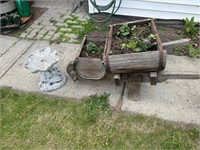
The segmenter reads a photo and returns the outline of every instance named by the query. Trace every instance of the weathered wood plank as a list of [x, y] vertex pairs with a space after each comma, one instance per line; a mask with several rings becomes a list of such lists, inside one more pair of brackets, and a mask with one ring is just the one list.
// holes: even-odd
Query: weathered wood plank
[[128, 79], [128, 99], [135, 101], [139, 101], [140, 97], [140, 90], [142, 78], [138, 77], [139, 78], [130, 79], [132, 78]]
[[200, 79], [200, 73], [190, 72], [170, 72], [162, 71], [158, 73], [158, 81], [161, 82], [162, 82], [168, 79]]
[[143, 24], [148, 22], [152, 20], [150, 19], [145, 19], [141, 20], [137, 20], [128, 22], [123, 23], [125, 22], [121, 23], [114, 24], [111, 26], [116, 26], [126, 24]]
[[[173, 72], [165, 71], [161, 71], [157, 73], [157, 81], [158, 83], [163, 82], [169, 79], [179, 79], [183, 80], [184, 79], [189, 80], [187, 79], [192, 80], [200, 79], [200, 73], [198, 72]], [[138, 78], [138, 76], [141, 76], [142, 78], [142, 82], [151, 82], [150, 77], [150, 73], [131, 73], [133, 74], [129, 74], [123, 75], [122, 81], [123, 80], [127, 80], [131, 78], [134, 79], [134, 78]]]
[[[128, 54], [112, 55], [109, 56], [109, 63], [111, 72], [116, 73], [127, 73], [138, 72], [157, 71], [159, 70], [159, 67], [160, 55], [159, 51], [147, 51], [149, 52], [132, 53]], [[167, 55], [166, 50], [164, 50], [163, 62], [164, 66], [163, 65], [164, 69], [166, 64], [166, 59]]]
[[190, 39], [179, 39], [181, 40], [177, 40], [168, 42], [162, 43], [163, 48], [166, 49], [172, 48], [178, 46], [185, 46], [189, 44]]

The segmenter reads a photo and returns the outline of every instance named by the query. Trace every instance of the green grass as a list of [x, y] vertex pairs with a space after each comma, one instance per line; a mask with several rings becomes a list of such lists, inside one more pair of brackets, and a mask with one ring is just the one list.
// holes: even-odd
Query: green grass
[[179, 150], [188, 149], [198, 149], [199, 147], [198, 142], [200, 134], [198, 130], [194, 127], [190, 126], [174, 124], [158, 119], [141, 115], [118, 112], [114, 112], [109, 109], [108, 99], [108, 95], [92, 96], [81, 101], [60, 99], [61, 98], [55, 98], [27, 93], [17, 92], [7, 88], [2, 88], [0, 91], [1, 113], [1, 149], [34, 149], [38, 150], [42, 149], [181, 149]]
[[184, 55], [184, 51], [183, 47], [179, 46], [174, 48], [173, 47], [172, 51], [174, 55], [180, 56]]

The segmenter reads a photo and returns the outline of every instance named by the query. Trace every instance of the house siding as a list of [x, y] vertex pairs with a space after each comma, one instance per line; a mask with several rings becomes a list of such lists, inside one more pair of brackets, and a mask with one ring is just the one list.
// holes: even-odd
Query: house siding
[[[183, 19], [187, 17], [190, 18], [194, 16], [196, 21], [200, 22], [200, 0], [122, 0], [121, 6], [120, 7], [116, 14], [121, 15], [133, 16], [148, 17], [152, 18], [169, 19]], [[97, 4], [100, 5], [105, 5], [111, 1], [105, 0], [96, 0]], [[89, 2], [89, 13], [94, 13], [98, 12]], [[111, 13], [111, 10], [106, 11]], [[118, 3], [120, 1], [119, 0], [116, 2]]]

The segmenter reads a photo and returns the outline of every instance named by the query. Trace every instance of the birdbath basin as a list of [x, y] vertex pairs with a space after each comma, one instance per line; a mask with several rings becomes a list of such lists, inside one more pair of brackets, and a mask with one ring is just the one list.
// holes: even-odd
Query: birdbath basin
[[62, 87], [65, 83], [66, 81], [66, 77], [60, 71], [57, 67], [54, 67], [55, 64], [59, 61], [59, 57], [57, 55], [57, 51], [52, 49], [48, 47], [43, 49], [37, 50], [31, 54], [28, 58], [26, 65], [26, 68], [30, 70], [31, 73], [35, 73], [40, 72], [40, 81], [38, 85], [41, 90], [46, 92], [48, 91], [52, 91]]

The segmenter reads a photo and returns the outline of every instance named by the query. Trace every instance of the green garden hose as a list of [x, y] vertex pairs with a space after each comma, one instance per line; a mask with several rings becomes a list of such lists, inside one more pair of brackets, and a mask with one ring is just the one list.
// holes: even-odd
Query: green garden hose
[[[88, 12], [89, 17], [96, 22], [100, 22], [101, 23], [106, 21], [113, 15], [117, 12], [121, 5], [122, 0], [119, 0], [119, 3], [116, 9], [115, 10], [116, 5], [117, 1], [116, 3], [117, 0], [113, 0], [108, 4], [104, 6], [100, 5], [97, 5], [96, 0], [90, 0], [91, 3], [94, 7], [95, 8], [97, 9], [99, 13], [107, 17], [104, 19], [97, 19], [93, 17]], [[108, 15], [103, 11], [105, 11], [111, 8], [112, 6], [112, 10], [110, 14]]]

